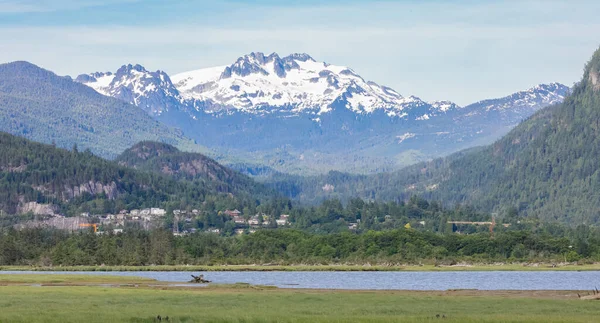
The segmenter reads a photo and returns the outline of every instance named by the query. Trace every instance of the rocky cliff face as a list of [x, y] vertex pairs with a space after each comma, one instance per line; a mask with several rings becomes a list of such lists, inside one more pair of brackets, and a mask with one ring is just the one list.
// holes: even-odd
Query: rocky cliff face
[[55, 215], [58, 209], [55, 205], [49, 204], [42, 204], [35, 202], [25, 202], [19, 204], [17, 208], [17, 213], [20, 214], [32, 213], [36, 215]]
[[105, 184], [98, 182], [91, 182], [84, 183], [78, 186], [65, 186], [64, 190], [61, 197], [63, 201], [68, 201], [72, 199], [80, 196], [85, 193], [88, 193], [92, 195], [96, 195], [105, 194], [108, 199], [112, 200], [116, 198], [118, 194], [117, 186], [115, 182], [111, 182], [110, 184]]
[[589, 76], [589, 81], [591, 82], [594, 89], [595, 90], [600, 90], [599, 72], [594, 70], [591, 70]]

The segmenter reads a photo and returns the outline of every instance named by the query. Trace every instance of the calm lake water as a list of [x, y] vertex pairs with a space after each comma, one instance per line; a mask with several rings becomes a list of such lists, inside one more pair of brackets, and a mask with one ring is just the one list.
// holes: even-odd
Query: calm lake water
[[[590, 290], [596, 287], [600, 287], [600, 271], [588, 271], [580, 272], [572, 271], [522, 272], [515, 271], [507, 272], [496, 272], [203, 272], [205, 278], [215, 283], [229, 284], [236, 283], [247, 283], [255, 285], [269, 285], [286, 288], [345, 289], [395, 290], [437, 290], [460, 289], [499, 290]], [[199, 274], [190, 272], [28, 272], [0, 271], [0, 274], [71, 274], [112, 275], [146, 277], [168, 282], [187, 282], [191, 279], [190, 274]]]

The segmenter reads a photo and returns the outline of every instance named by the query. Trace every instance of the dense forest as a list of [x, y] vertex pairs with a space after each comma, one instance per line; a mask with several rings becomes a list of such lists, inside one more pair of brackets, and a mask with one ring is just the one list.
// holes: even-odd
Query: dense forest
[[63, 231], [42, 229], [6, 230], [0, 235], [0, 265], [102, 265], [197, 264], [331, 264], [336, 263], [359, 264], [396, 264], [425, 263], [450, 265], [460, 261], [471, 262], [499, 262], [536, 261], [553, 262], [600, 261], [600, 232], [583, 227], [575, 230], [558, 227], [549, 227], [538, 232], [524, 231], [507, 231], [497, 233], [492, 239], [488, 233], [478, 233], [469, 235], [441, 234], [404, 228], [379, 232], [368, 231], [361, 234], [348, 232], [323, 235], [313, 234], [291, 229], [270, 230], [264, 229], [248, 235], [224, 237], [209, 233], [198, 233], [178, 238], [167, 230], [144, 231], [130, 230], [120, 234], [99, 235], [89, 232], [70, 234]]
[[316, 203], [326, 198], [339, 198], [345, 201], [352, 197], [380, 200], [402, 201], [416, 194], [428, 199], [442, 201], [448, 206], [457, 203], [465, 203], [487, 212], [502, 212], [512, 207], [518, 208], [519, 212], [548, 221], [558, 221], [572, 225], [585, 224], [598, 224], [600, 218], [600, 49], [587, 64], [582, 80], [576, 84], [563, 103], [543, 109], [520, 124], [507, 135], [492, 145], [461, 152], [448, 157], [414, 165], [398, 172], [364, 176], [358, 176], [334, 172], [319, 177], [275, 176], [268, 184], [287, 197]]

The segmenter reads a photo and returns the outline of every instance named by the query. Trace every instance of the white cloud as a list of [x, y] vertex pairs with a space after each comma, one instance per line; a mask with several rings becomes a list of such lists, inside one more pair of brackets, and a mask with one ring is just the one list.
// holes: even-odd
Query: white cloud
[[[452, 100], [462, 105], [481, 99], [503, 95], [544, 82], [558, 81], [568, 83], [578, 80], [583, 65], [598, 45], [597, 35], [600, 25], [596, 19], [587, 19], [595, 10], [588, 10], [587, 16], [579, 9], [567, 11], [564, 3], [553, 1], [525, 1], [518, 6], [502, 5], [497, 2], [462, 6], [452, 3], [425, 4], [417, 6], [400, 3], [378, 3], [371, 5], [328, 6], [291, 8], [242, 7], [238, 10], [188, 23], [182, 18], [179, 23], [158, 22], [151, 26], [103, 25], [99, 26], [26, 26], [0, 27], [0, 62], [27, 60], [62, 74], [74, 75], [85, 72], [115, 70], [123, 63], [139, 63], [150, 69], [162, 69], [171, 74], [191, 69], [232, 63], [236, 58], [251, 51], [277, 52], [283, 54], [294, 52], [307, 52], [316, 58], [330, 63], [350, 66], [365, 78], [390, 86], [405, 95], [416, 95], [428, 100]], [[550, 19], [545, 16], [562, 11], [560, 18]], [[99, 2], [85, 1], [89, 6]]]

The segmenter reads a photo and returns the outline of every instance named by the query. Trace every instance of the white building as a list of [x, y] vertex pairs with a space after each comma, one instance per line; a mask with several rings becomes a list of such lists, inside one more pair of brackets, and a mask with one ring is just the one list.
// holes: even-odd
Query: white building
[[254, 226], [260, 225], [259, 224], [259, 218], [256, 216], [253, 217], [248, 220], [248, 224]]
[[150, 210], [150, 214], [153, 215], [158, 216], [162, 216], [166, 215], [166, 210], [158, 208], [151, 208]]

